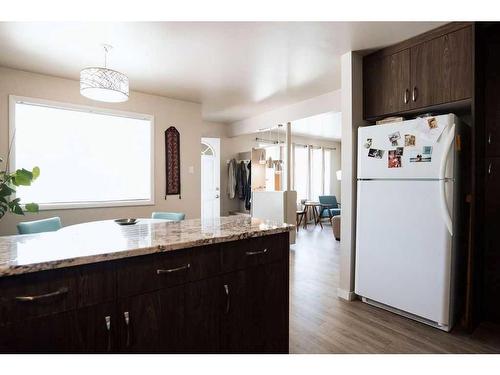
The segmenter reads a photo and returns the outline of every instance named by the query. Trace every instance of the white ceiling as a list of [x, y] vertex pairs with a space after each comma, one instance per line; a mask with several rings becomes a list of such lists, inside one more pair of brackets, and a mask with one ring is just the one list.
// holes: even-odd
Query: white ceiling
[[350, 50], [366, 50], [389, 45], [439, 26], [440, 22], [249, 22], [207, 22], [185, 23], [178, 22], [108, 23], [24, 23], [2, 22], [0, 26], [0, 65], [78, 80], [80, 68], [103, 64], [101, 44], [108, 43], [115, 47], [109, 59], [109, 67], [129, 75], [131, 89], [139, 91], [203, 103], [203, 118], [210, 121], [233, 122], [325, 93], [340, 88], [340, 55]]

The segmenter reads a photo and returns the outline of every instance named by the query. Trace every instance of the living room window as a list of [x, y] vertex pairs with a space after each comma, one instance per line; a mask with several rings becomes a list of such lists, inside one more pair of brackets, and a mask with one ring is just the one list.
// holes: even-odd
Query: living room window
[[24, 202], [37, 202], [41, 209], [143, 205], [154, 204], [153, 179], [154, 152], [153, 148], [154, 116], [47, 101], [38, 99], [10, 96], [10, 138], [12, 146], [10, 161], [10, 169], [40, 167], [40, 177], [29, 187], [20, 186], [17, 190]]

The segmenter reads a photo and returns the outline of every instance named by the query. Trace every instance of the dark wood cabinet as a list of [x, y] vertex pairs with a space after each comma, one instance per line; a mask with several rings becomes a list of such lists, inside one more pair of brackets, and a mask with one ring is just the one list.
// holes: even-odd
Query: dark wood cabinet
[[420, 44], [411, 49], [411, 108], [421, 108], [466, 99], [472, 96], [472, 29], [468, 27]]
[[391, 115], [399, 115], [427, 109], [431, 110], [447, 104], [469, 100], [472, 96], [472, 77], [473, 45], [472, 26], [452, 23], [444, 27], [366, 56], [363, 60], [364, 116], [367, 121]]
[[[211, 245], [164, 254], [147, 255], [99, 264], [4, 278], [0, 278], [0, 314], [0, 352], [152, 353], [217, 353], [221, 352], [260, 353], [288, 353], [288, 232], [274, 235], [253, 238], [216, 245]], [[41, 300], [15, 300], [19, 297], [42, 296]]]
[[364, 88], [365, 117], [371, 118], [404, 111], [410, 108], [410, 50], [407, 49], [387, 56], [376, 56], [364, 60]]

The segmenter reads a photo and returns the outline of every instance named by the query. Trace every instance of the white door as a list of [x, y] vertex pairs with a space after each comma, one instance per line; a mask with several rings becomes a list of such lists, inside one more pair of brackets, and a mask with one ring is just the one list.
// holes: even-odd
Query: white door
[[218, 218], [220, 215], [220, 138], [202, 138], [201, 145], [201, 219], [209, 219]]
[[397, 181], [379, 180], [377, 181], [358, 181], [357, 227], [355, 289], [356, 294], [444, 325], [449, 325], [449, 312], [452, 247], [452, 237], [446, 225], [446, 215], [453, 210], [451, 183], [446, 206], [442, 206], [441, 181]]

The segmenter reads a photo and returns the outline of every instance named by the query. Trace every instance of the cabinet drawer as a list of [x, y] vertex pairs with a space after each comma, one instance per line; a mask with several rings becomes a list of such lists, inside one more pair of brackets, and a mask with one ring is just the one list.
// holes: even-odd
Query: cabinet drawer
[[0, 279], [0, 325], [36, 317], [48, 315], [70, 310], [76, 308], [77, 302], [77, 291], [74, 273], [70, 270], [59, 270], [57, 271], [48, 271], [40, 272], [18, 276], [8, 277]]
[[224, 243], [222, 247], [222, 267], [224, 272], [242, 269], [253, 266], [278, 261], [283, 257], [283, 235], [274, 235], [252, 238], [232, 242]]
[[169, 252], [162, 254], [151, 255], [134, 258], [117, 265], [117, 288], [119, 297], [128, 296], [177, 285], [204, 278], [220, 273], [220, 245], [212, 245], [195, 248]]

